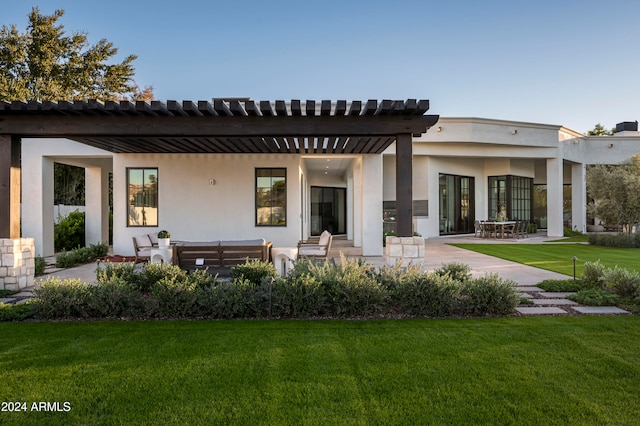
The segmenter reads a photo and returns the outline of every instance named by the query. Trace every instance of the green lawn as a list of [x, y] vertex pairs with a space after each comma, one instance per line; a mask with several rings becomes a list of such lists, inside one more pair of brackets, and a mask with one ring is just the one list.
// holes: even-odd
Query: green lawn
[[567, 425], [636, 424], [640, 415], [640, 317], [618, 317], [511, 318], [493, 319], [348, 321], [206, 321], [37, 323], [1, 323], [0, 333], [0, 401], [48, 402], [70, 403], [70, 412], [0, 412], [0, 425], [57, 424], [166, 424], [392, 424], [468, 424]]
[[619, 266], [631, 270], [640, 271], [640, 249], [614, 248], [577, 244], [451, 244], [455, 246], [504, 259], [572, 276], [573, 272], [573, 256], [577, 256], [576, 266], [578, 278], [582, 276], [583, 266], [586, 261], [599, 261], [607, 267]]

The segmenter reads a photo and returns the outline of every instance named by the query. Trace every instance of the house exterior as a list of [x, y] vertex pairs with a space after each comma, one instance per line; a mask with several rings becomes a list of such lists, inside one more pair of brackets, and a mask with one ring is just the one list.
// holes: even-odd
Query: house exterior
[[[86, 168], [86, 239], [89, 244], [108, 240], [108, 175], [113, 174], [113, 253], [133, 255], [132, 236], [169, 229], [173, 239], [198, 241], [264, 238], [276, 247], [295, 246], [298, 241], [327, 229], [352, 241], [367, 256], [383, 256], [383, 225], [395, 226], [409, 211], [410, 229], [426, 238], [455, 234], [473, 233], [473, 221], [492, 218], [503, 209], [512, 218], [536, 222], [552, 236], [561, 236], [565, 225], [584, 232], [587, 224], [586, 212], [585, 165], [601, 163], [616, 164], [640, 152], [640, 134], [635, 123], [624, 123], [614, 137], [590, 137], [562, 126], [479, 118], [448, 118], [422, 115], [426, 112], [409, 101], [401, 103], [366, 105], [353, 114], [367, 118], [367, 112], [386, 111], [379, 122], [365, 121], [377, 130], [361, 137], [366, 130], [351, 128], [344, 119], [352, 108], [349, 103], [303, 105], [295, 102], [275, 105], [285, 117], [309, 117], [291, 136], [225, 135], [214, 140], [185, 131], [183, 137], [141, 134], [128, 116], [114, 118], [112, 126], [129, 125], [113, 139], [108, 127], [100, 134], [86, 136], [80, 131], [71, 137], [21, 137], [22, 168], [22, 236], [34, 238], [37, 255], [53, 255], [53, 162], [61, 162]], [[252, 102], [220, 101], [215, 104], [218, 114], [243, 111], [241, 123], [254, 124]], [[421, 121], [409, 129], [399, 119], [417, 116]], [[136, 105], [141, 112], [153, 112], [148, 104]], [[269, 114], [272, 107], [265, 104], [261, 114]], [[315, 126], [312, 133], [302, 135], [310, 125]], [[181, 144], [194, 147], [186, 151]], [[260, 132], [270, 132], [264, 125]]]

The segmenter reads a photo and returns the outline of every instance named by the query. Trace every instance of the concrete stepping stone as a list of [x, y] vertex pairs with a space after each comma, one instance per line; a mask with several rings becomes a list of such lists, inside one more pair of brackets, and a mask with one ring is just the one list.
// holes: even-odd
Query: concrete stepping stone
[[565, 298], [571, 295], [575, 295], [577, 293], [575, 292], [541, 292], [538, 294], [542, 297], [547, 298]]
[[544, 290], [540, 288], [533, 286], [518, 286], [516, 289], [521, 292], [541, 292]]
[[29, 291], [22, 291], [18, 293], [13, 295], [12, 297], [16, 298], [33, 297], [33, 293]]
[[533, 299], [534, 297], [534, 296], [528, 293], [520, 293], [520, 297], [522, 298], [529, 299]]
[[532, 299], [533, 303], [537, 305], [577, 305], [579, 304], [575, 302], [567, 299]]
[[0, 303], [10, 304], [15, 302], [16, 299], [14, 298], [0, 298]]
[[574, 310], [583, 314], [630, 314], [629, 312], [624, 310], [617, 307], [607, 306], [580, 306], [578, 307], [573, 307]]
[[568, 315], [568, 312], [558, 307], [519, 307], [515, 309], [523, 315]]

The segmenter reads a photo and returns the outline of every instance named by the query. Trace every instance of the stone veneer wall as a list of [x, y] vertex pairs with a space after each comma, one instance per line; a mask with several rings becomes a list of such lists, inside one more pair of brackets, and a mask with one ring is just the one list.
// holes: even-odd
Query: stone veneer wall
[[424, 263], [425, 249], [425, 239], [422, 237], [397, 237], [387, 236], [386, 239], [385, 256], [386, 264], [389, 266], [393, 266], [400, 262], [401, 262], [402, 266], [415, 265], [421, 265]]
[[19, 290], [34, 284], [35, 268], [35, 247], [33, 238], [21, 238], [17, 239], [0, 239], [0, 290]]

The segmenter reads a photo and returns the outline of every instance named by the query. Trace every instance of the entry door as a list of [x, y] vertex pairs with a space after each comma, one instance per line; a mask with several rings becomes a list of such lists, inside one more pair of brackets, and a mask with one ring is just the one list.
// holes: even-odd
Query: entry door
[[311, 186], [311, 235], [318, 236], [325, 230], [333, 234], [346, 234], [346, 188], [326, 187]]
[[452, 175], [440, 174], [440, 208], [439, 214], [441, 235], [473, 232], [474, 228], [473, 224], [475, 215], [474, 206], [474, 177], [469, 177]]

